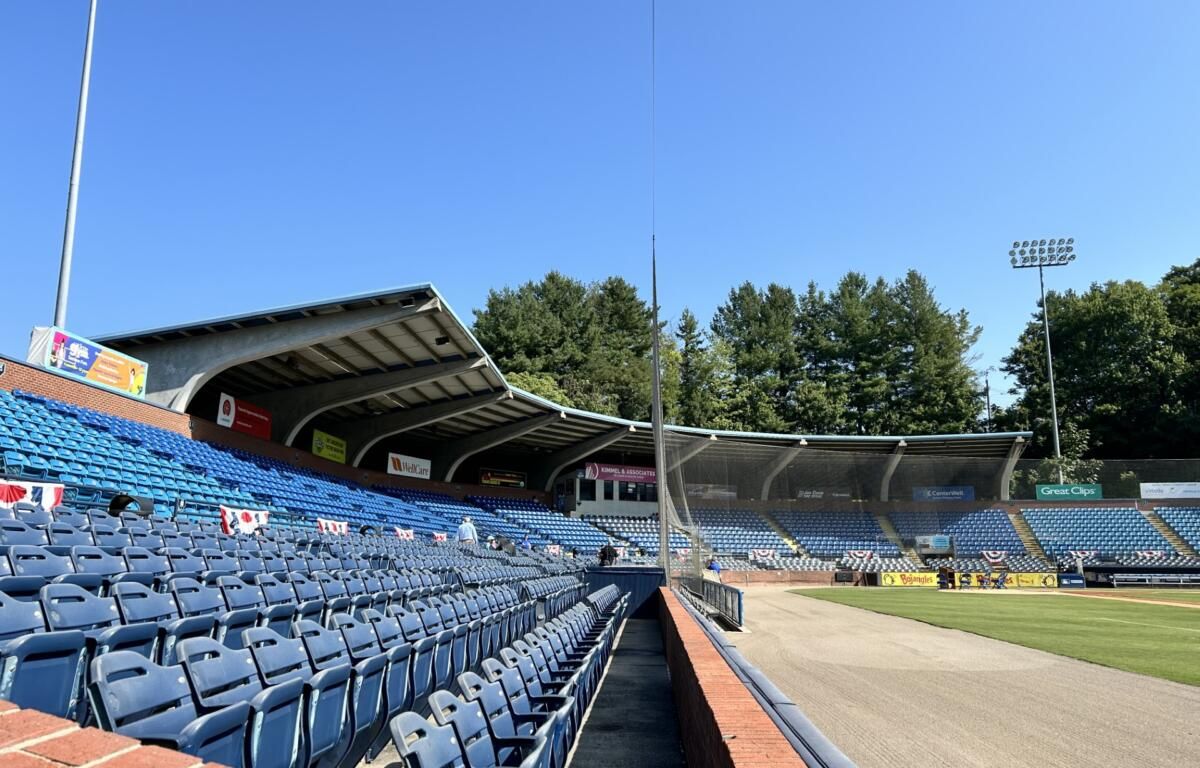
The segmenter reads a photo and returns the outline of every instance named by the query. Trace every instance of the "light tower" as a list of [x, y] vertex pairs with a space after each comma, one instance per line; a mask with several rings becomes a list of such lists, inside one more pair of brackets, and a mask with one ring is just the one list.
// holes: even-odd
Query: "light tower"
[[1075, 260], [1074, 238], [1050, 238], [1018, 241], [1014, 241], [1009, 252], [1010, 262], [1014, 269], [1038, 268], [1044, 334], [1045, 342], [1053, 435], [1053, 445], [1059, 484], [1064, 482], [1062, 468], [1058, 418], [1049, 325], [1044, 283], [1044, 268], [1049, 267], [1065, 266]]

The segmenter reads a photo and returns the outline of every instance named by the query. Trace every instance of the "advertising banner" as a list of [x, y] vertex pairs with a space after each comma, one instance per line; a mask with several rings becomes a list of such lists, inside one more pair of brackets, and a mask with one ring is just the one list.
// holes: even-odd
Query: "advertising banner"
[[0, 480], [0, 509], [10, 509], [19, 502], [25, 502], [30, 503], [46, 511], [51, 511], [56, 506], [62, 503], [64, 489], [64, 485], [56, 483], [45, 483], [10, 480]]
[[935, 534], [933, 535], [923, 535], [915, 537], [915, 549], [919, 554], [938, 555], [953, 555], [952, 540], [950, 536], [943, 534]]
[[405, 540], [410, 541], [415, 540], [415, 533], [413, 529], [404, 529], [396, 526], [395, 529], [397, 536], [401, 540]]
[[886, 587], [916, 587], [937, 588], [937, 572], [885, 572], [880, 574], [880, 585]]
[[1098, 484], [1037, 484], [1036, 489], [1037, 500], [1065, 501], [1087, 501], [1103, 499], [1102, 486]]
[[438, 542], [443, 542], [447, 541], [447, 533], [436, 533], [436, 532], [432, 534], [433, 541]]
[[219, 403], [216, 423], [220, 426], [254, 436], [264, 440], [271, 440], [271, 416], [270, 412], [260, 407], [238, 399], [225, 393], [220, 393]]
[[1060, 588], [1069, 589], [1081, 589], [1086, 588], [1086, 584], [1085, 579], [1082, 575], [1074, 573], [1060, 573], [1058, 576], [1058, 584]]
[[425, 479], [431, 479], [431, 460], [395, 453], [388, 453], [387, 474]]
[[1189, 499], [1200, 498], [1200, 482], [1177, 482], [1171, 483], [1159, 482], [1140, 483], [1140, 496], [1144, 499]]
[[268, 525], [269, 511], [263, 510], [254, 510], [230, 508], [222, 505], [220, 509], [220, 521], [223, 533], [229, 535], [235, 532], [246, 534], [251, 534], [260, 528]]
[[912, 500], [917, 501], [937, 502], [944, 501], [969, 501], [975, 499], [975, 490], [973, 486], [931, 486], [927, 487], [912, 487]]
[[649, 467], [593, 463], [586, 463], [584, 469], [584, 478], [603, 481], [610, 480], [633, 483], [656, 483], [656, 472], [654, 467]]
[[345, 440], [319, 430], [314, 429], [312, 447], [312, 453], [323, 458], [342, 464], [346, 464], [346, 453], [347, 445]]
[[103, 346], [58, 327], [34, 328], [29, 351], [29, 361], [100, 387], [139, 398], [144, 398], [148, 368], [145, 362]]
[[323, 533], [331, 533], [345, 536], [348, 532], [348, 521], [341, 521], [331, 520], [318, 517], [317, 522], [318, 530]]
[[[1022, 588], [1027, 589], [1058, 588], [1057, 573], [1027, 573], [1007, 572], [1005, 583], [1005, 588]], [[991, 584], [995, 583], [1001, 572], [995, 572], [988, 574], [977, 572], [971, 572], [970, 588], [978, 588], [983, 578], [987, 578]], [[955, 573], [955, 583], [961, 587], [963, 573]]]
[[480, 485], [515, 488], [526, 488], [527, 477], [525, 473], [513, 471], [481, 468], [479, 473]]

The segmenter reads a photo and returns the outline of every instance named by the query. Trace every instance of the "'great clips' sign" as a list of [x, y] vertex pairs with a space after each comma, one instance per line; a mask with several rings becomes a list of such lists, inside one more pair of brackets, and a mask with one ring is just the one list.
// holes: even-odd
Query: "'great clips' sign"
[[1098, 484], [1038, 484], [1036, 488], [1037, 499], [1055, 501], [1090, 501], [1103, 499], [1102, 486]]
[[636, 483], [656, 483], [656, 470], [652, 467], [647, 467], [593, 463], [586, 463], [584, 469], [584, 478], [594, 480], [614, 480], [619, 482]]

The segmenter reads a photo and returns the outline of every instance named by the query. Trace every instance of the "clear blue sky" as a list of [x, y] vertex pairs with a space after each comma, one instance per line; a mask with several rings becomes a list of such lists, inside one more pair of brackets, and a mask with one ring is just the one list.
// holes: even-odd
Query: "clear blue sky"
[[[554, 268], [587, 280], [620, 274], [649, 290], [649, 1], [359, 3], [101, 0], [68, 326], [86, 336], [418, 282], [434, 281], [466, 319], [491, 287], [526, 281]], [[659, 0], [659, 237], [663, 311], [672, 320], [686, 304], [706, 320], [736, 282], [831, 285], [848, 268], [893, 278], [912, 266], [930, 276], [942, 301], [984, 325], [978, 367], [998, 364], [1034, 307], [1036, 276], [1008, 268], [1006, 250], [1013, 237], [1072, 235], [1080, 241], [1080, 261], [1048, 274], [1055, 289], [1111, 278], [1154, 281], [1170, 266], [1200, 257], [1200, 5], [1188, 2], [811, 3]], [[0, 5], [0, 274], [5, 286], [0, 351], [23, 355], [30, 327], [52, 319], [87, 0], [11, 0]]]

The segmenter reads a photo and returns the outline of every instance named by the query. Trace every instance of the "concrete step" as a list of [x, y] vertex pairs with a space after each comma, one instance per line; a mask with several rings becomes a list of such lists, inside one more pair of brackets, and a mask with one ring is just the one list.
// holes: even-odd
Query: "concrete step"
[[1012, 524], [1028, 554], [1038, 558], [1048, 565], [1053, 565], [1030, 527], [1028, 522], [1018, 508], [1010, 507], [1006, 510]]
[[879, 526], [887, 538], [898, 547], [905, 556], [914, 562], [924, 565], [924, 559], [913, 547], [904, 543], [893, 523], [885, 513], [881, 512], [875, 512], [874, 516]]
[[791, 535], [778, 521], [770, 512], [760, 510], [758, 513], [769, 525], [785, 542], [796, 556], [806, 557], [810, 556], [806, 549], [795, 540]]

